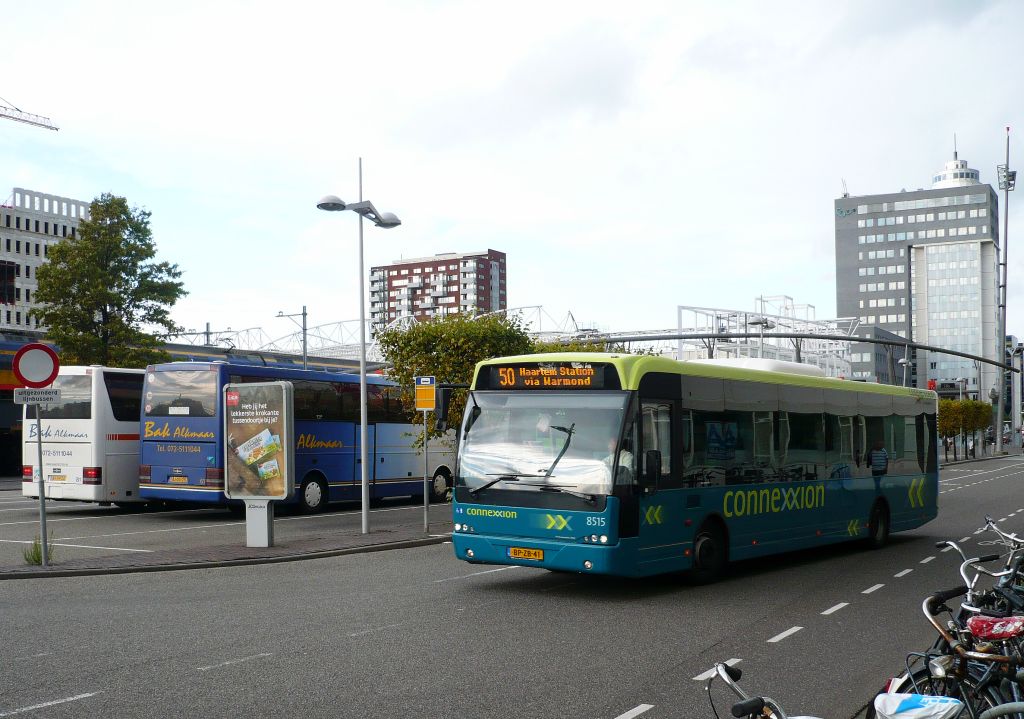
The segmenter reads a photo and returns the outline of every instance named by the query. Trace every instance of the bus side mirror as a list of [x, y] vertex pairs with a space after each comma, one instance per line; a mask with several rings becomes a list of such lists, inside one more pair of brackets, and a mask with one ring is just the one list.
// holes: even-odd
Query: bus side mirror
[[657, 491], [658, 483], [662, 470], [662, 458], [660, 450], [646, 450], [645, 455], [644, 469], [641, 479], [641, 490], [643, 494], [651, 494]]
[[435, 426], [437, 431], [442, 433], [448, 430], [448, 413], [453, 389], [446, 387], [439, 387], [436, 389], [435, 406]]

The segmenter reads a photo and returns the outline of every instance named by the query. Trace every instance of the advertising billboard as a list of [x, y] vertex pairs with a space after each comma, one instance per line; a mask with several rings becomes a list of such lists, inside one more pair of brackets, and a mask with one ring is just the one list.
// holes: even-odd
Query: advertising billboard
[[284, 500], [291, 495], [294, 485], [294, 446], [293, 389], [290, 382], [262, 382], [225, 385], [224, 393], [225, 476], [225, 492], [230, 499], [255, 500]]

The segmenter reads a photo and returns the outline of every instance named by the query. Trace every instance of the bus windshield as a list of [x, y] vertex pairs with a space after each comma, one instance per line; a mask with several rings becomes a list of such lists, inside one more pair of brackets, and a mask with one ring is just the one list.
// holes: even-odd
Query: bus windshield
[[153, 417], [216, 417], [217, 373], [209, 370], [186, 370], [179, 371], [149, 372], [146, 386], [145, 405], [145, 415]]
[[544, 487], [594, 495], [611, 495], [614, 452], [627, 410], [628, 394], [624, 392], [578, 393], [531, 391], [527, 392], [473, 392], [469, 400], [460, 448], [457, 484], [476, 493], [492, 486], [502, 489], [534, 491]]
[[[59, 375], [52, 383], [51, 388], [60, 390], [60, 400], [44, 406], [41, 413], [41, 419], [90, 419], [92, 407], [92, 375]], [[28, 405], [26, 418], [31, 419], [36, 419], [36, 405]]]

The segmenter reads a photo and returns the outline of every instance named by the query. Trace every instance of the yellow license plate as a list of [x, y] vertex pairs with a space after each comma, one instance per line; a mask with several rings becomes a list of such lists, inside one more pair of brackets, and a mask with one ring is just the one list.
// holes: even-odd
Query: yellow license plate
[[66, 475], [61, 474], [59, 475], [50, 475], [50, 481], [59, 482], [66, 481]]
[[544, 557], [544, 551], [539, 549], [516, 547], [509, 547], [508, 552], [508, 557], [516, 559], [524, 559], [529, 560], [542, 561]]
[[188, 483], [188, 476], [181, 476], [173, 475], [168, 477], [168, 481], [171, 483]]

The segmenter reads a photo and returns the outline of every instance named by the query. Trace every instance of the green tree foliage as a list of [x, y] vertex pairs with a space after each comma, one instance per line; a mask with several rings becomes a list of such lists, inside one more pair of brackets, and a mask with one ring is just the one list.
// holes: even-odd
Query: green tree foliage
[[169, 317], [169, 309], [185, 294], [177, 265], [153, 261], [156, 253], [149, 224], [150, 212], [129, 206], [126, 199], [105, 193], [90, 204], [90, 219], [81, 221], [75, 237], [65, 238], [48, 249], [47, 262], [38, 269], [36, 299], [42, 305], [31, 312], [41, 324], [47, 326], [48, 337], [59, 345], [63, 362], [127, 367], [143, 367], [149, 363], [168, 359], [168, 355], [160, 349], [161, 338], [178, 329]]
[[937, 426], [938, 432], [941, 437], [952, 437], [958, 434], [963, 423], [962, 410], [962, 404], [959, 400], [944, 399], [940, 399], [938, 407]]
[[[391, 329], [380, 333], [377, 338], [380, 349], [386, 361], [393, 365], [389, 376], [403, 387], [403, 397], [408, 407], [413, 407], [413, 380], [414, 376], [433, 375], [439, 384], [469, 384], [472, 380], [475, 366], [479, 361], [500, 356], [527, 354], [533, 352], [533, 345], [519, 318], [491, 315], [476, 318], [462, 314], [453, 314], [427, 322], [418, 323], [407, 329]], [[447, 417], [457, 423], [465, 407], [466, 392], [455, 392]], [[431, 414], [431, 436], [437, 434], [433, 429], [435, 417]]]

